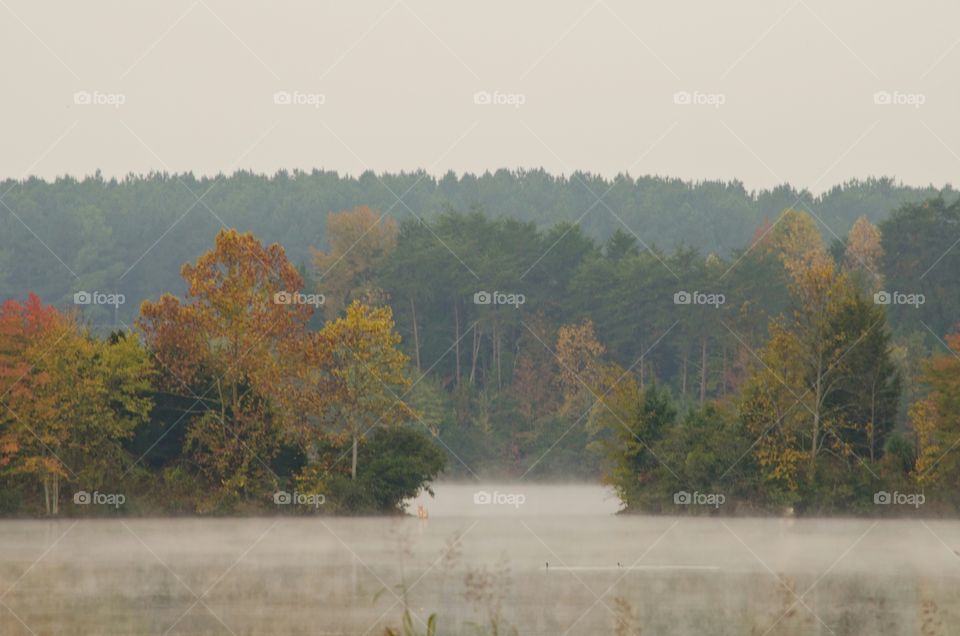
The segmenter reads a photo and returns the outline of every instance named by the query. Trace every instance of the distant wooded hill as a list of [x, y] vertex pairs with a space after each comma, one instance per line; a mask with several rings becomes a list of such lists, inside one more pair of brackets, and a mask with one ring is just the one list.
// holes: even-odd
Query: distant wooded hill
[[668, 249], [683, 245], [723, 256], [747, 244], [756, 229], [788, 207], [806, 210], [819, 218], [826, 240], [845, 235], [861, 214], [877, 224], [902, 204], [955, 191], [902, 186], [887, 178], [847, 182], [817, 197], [787, 185], [770, 190], [748, 192], [740, 182], [692, 182], [656, 177], [618, 177], [612, 180], [580, 172], [561, 178], [542, 171], [498, 171], [481, 175], [449, 173], [439, 179], [422, 172], [377, 175], [369, 172], [355, 178], [327, 171], [280, 173], [270, 176], [241, 172], [226, 176], [198, 178], [191, 175], [152, 174], [108, 181], [97, 175], [80, 180], [66, 176], [50, 183], [39, 179], [2, 182], [0, 214], [0, 298], [23, 298], [29, 289], [55, 304], [68, 302], [77, 290], [100, 290], [124, 293], [128, 302], [118, 313], [125, 320], [133, 317], [141, 299], [157, 297], [163, 290], [181, 291], [180, 264], [193, 261], [210, 246], [217, 231], [225, 226], [253, 232], [266, 243], [280, 242], [293, 262], [309, 267], [310, 247], [326, 248], [325, 221], [328, 213], [365, 205], [398, 219], [433, 218], [442, 210], [479, 211], [492, 218], [507, 217], [544, 228], [563, 222], [578, 223], [584, 234], [603, 244], [618, 228], [636, 235], [645, 245]]

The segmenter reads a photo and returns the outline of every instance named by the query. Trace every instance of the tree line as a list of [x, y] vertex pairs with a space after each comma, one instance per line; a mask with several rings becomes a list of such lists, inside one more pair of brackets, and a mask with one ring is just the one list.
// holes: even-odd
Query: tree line
[[879, 226], [860, 215], [842, 237], [808, 209], [790, 207], [750, 228], [736, 250], [704, 252], [682, 242], [662, 251], [626, 225], [600, 242], [573, 221], [539, 227], [535, 222], [451, 209], [398, 222], [386, 210], [360, 206], [330, 214], [306, 264], [296, 265], [279, 244], [264, 245], [254, 234], [222, 229], [207, 252], [182, 267], [179, 289], [143, 302], [133, 324], [102, 335], [89, 305], [58, 309], [34, 295], [5, 302], [0, 333], [2, 509], [54, 513], [68, 495], [122, 484], [145, 509], [190, 512], [258, 510], [275, 505], [270, 496], [323, 495], [326, 511], [392, 511], [441, 472], [458, 478], [601, 478], [615, 487], [628, 511], [717, 511], [719, 506], [690, 506], [687, 497], [721, 494], [726, 510], [875, 511], [886, 493], [923, 494], [928, 507], [952, 509], [955, 497], [959, 337], [956, 331], [959, 203], [936, 197], [898, 206]]
[[951, 509], [955, 500], [948, 483], [955, 422], [946, 405], [950, 362], [956, 360], [957, 280], [960, 204], [939, 197], [897, 207], [879, 227], [862, 215], [843, 236], [834, 236], [813, 213], [790, 208], [755, 228], [743, 246], [726, 256], [679, 245], [669, 252], [642, 245], [642, 237], [621, 229], [600, 245], [572, 223], [539, 230], [534, 224], [449, 211], [428, 222], [396, 223], [363, 207], [329, 217], [330, 249], [314, 252], [313, 285], [329, 295], [324, 311], [330, 317], [353, 298], [392, 305], [408, 356], [424, 378], [412, 393], [431, 429], [439, 432], [450, 457], [449, 472], [467, 478], [483, 473], [526, 478], [601, 477], [616, 487], [628, 510], [679, 511], [672, 494], [722, 493], [729, 507], [748, 510], [877, 511], [887, 494], [930, 495], [927, 509]]
[[264, 243], [280, 243], [296, 266], [309, 268], [312, 247], [327, 249], [331, 243], [325, 227], [327, 213], [366, 205], [399, 222], [421, 219], [432, 221], [446, 210], [479, 211], [490, 219], [511, 218], [545, 230], [560, 222], [577, 223], [586, 236], [602, 244], [618, 229], [633, 228], [647, 245], [669, 248], [680, 244], [725, 256], [740, 248], [755, 228], [788, 207], [811, 210], [840, 235], [845, 235], [856, 218], [865, 215], [876, 224], [901, 205], [953, 194], [952, 188], [908, 187], [885, 178], [846, 182], [818, 195], [787, 185], [751, 192], [738, 182], [691, 182], [654, 176], [605, 178], [584, 172], [559, 177], [540, 170], [500, 170], [477, 175], [448, 173], [438, 178], [423, 172], [346, 175], [320, 170], [264, 175], [247, 172], [209, 176], [157, 173], [108, 180], [97, 174], [81, 179], [65, 176], [50, 182], [36, 178], [0, 182], [4, 205], [0, 217], [0, 298], [21, 298], [28, 287], [50, 304], [68, 303], [77, 291], [122, 293], [128, 302], [118, 308], [90, 307], [87, 313], [99, 324], [119, 326], [134, 321], [141, 300], [158, 298], [165, 290], [181, 294], [186, 288], [178, 273], [181, 263], [194, 261], [208, 249], [218, 231], [228, 226], [255, 233]]

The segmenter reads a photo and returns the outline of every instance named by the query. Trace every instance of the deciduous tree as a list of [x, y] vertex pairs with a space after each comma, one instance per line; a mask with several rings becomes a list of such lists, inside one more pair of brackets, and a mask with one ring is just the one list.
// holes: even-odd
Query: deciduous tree
[[325, 311], [328, 318], [334, 317], [354, 298], [359, 298], [367, 302], [380, 298], [380, 292], [372, 280], [396, 245], [398, 232], [396, 222], [390, 217], [377, 212], [366, 206], [359, 206], [350, 210], [328, 214], [326, 228], [329, 248], [326, 252], [314, 249], [313, 258], [318, 280], [318, 290], [325, 295]]
[[163, 389], [197, 399], [189, 414], [190, 424], [187, 440], [197, 464], [215, 489], [214, 501], [263, 493], [272, 478], [269, 463], [278, 450], [284, 422], [292, 421], [291, 407], [299, 403], [295, 384], [290, 381], [302, 360], [306, 339], [306, 327], [314, 308], [301, 302], [302, 278], [279, 245], [263, 246], [252, 234], [223, 229], [217, 235], [214, 249], [181, 269], [188, 288], [184, 301], [166, 293], [156, 302], [144, 301], [138, 322], [163, 374]]
[[347, 306], [346, 315], [326, 324], [321, 333], [330, 346], [332, 376], [335, 396], [330, 405], [330, 416], [334, 422], [338, 422], [350, 433], [352, 449], [351, 475], [355, 480], [357, 472], [358, 445], [360, 438], [373, 428], [401, 423], [415, 417], [414, 410], [400, 398], [411, 382], [404, 371], [409, 358], [396, 348], [401, 339], [395, 332], [390, 307], [372, 308], [356, 300]]
[[880, 273], [881, 269], [883, 252], [880, 232], [876, 225], [872, 224], [865, 216], [861, 216], [856, 221], [847, 236], [843, 265], [845, 271], [850, 273], [855, 277], [856, 281], [867, 293], [871, 294], [883, 287], [883, 278]]
[[117, 332], [106, 341], [95, 338], [78, 323], [75, 316], [61, 314], [32, 295], [26, 304], [7, 303], [1, 312], [5, 356], [0, 365], [6, 383], [2, 400], [7, 411], [0, 419], [7, 419], [2, 443], [5, 461], [14, 472], [34, 476], [42, 484], [46, 514], [58, 514], [62, 481], [72, 481], [80, 488], [94, 488], [105, 483], [112, 474], [117, 474], [124, 459], [119, 443], [130, 436], [137, 425], [147, 419], [152, 405], [149, 395], [153, 371], [145, 352], [136, 339]]

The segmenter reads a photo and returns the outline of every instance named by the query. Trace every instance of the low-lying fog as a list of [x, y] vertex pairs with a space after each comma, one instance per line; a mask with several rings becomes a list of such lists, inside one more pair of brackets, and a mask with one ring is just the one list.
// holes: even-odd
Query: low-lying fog
[[[439, 484], [434, 498], [425, 495], [410, 504], [410, 518], [336, 518], [314, 517], [0, 521], [0, 634], [383, 634], [385, 626], [400, 627], [404, 607], [410, 607], [415, 634], [424, 634], [429, 614], [437, 614], [438, 634], [492, 633], [493, 622], [504, 635], [513, 627], [518, 634], [709, 634], [928, 635], [960, 633], [960, 521], [827, 519], [745, 519], [614, 516], [619, 504], [607, 489], [591, 485]], [[428, 519], [416, 518], [418, 503], [424, 505]]]

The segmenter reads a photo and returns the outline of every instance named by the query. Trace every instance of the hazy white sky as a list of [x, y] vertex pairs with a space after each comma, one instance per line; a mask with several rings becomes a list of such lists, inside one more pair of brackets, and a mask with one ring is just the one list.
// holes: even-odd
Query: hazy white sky
[[956, 184], [960, 161], [960, 83], [956, 82], [960, 59], [960, 3], [796, 0], [715, 2], [547, 1], [473, 3], [411, 0], [356, 2], [169, 0], [162, 2], [48, 2], [0, 0], [0, 55], [4, 61], [0, 177], [83, 175], [100, 168], [106, 175], [162, 170], [214, 173], [242, 168], [260, 171], [323, 168], [347, 172], [426, 169], [433, 173], [541, 166], [553, 172], [659, 174], [690, 179], [741, 178], [750, 189], [788, 181], [817, 191], [852, 177], [888, 174], [911, 184]]

